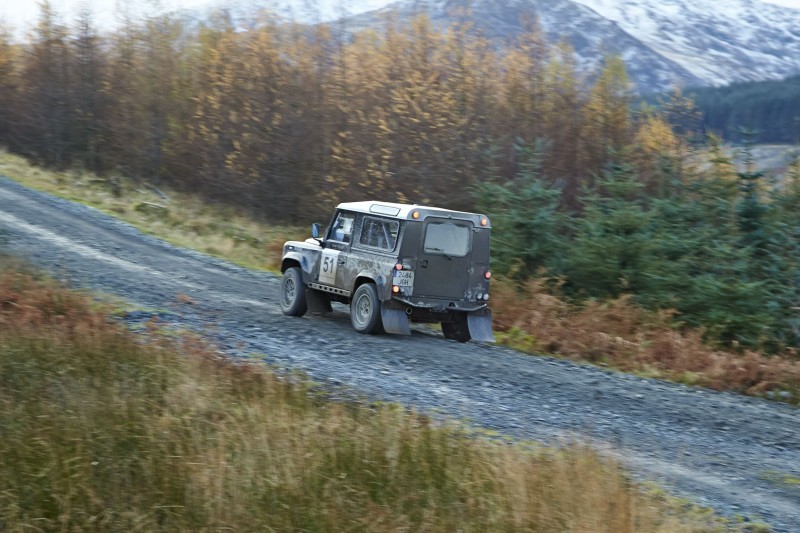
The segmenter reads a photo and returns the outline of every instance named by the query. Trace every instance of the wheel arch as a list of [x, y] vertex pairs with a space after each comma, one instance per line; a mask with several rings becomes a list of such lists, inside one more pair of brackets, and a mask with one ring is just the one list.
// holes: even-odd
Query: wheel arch
[[357, 276], [352, 288], [352, 295], [356, 292], [360, 286], [366, 283], [371, 283], [376, 285], [376, 288], [378, 288], [377, 284], [375, 280], [371, 275], [362, 273]]
[[300, 260], [295, 257], [285, 257], [282, 261], [280, 270], [282, 274], [289, 268], [294, 267], [299, 267], [302, 271], [302, 266]]
[[383, 301], [391, 299], [391, 293], [387, 289], [385, 276], [376, 275], [372, 272], [364, 270], [357, 275], [352, 287], [352, 291], [351, 294], [355, 294], [359, 287], [365, 283], [371, 283], [375, 285], [379, 300]]

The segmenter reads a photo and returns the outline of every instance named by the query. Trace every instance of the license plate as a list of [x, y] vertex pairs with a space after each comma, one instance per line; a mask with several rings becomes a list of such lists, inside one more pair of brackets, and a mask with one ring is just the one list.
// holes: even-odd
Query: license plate
[[400, 287], [412, 287], [414, 282], [414, 271], [403, 271], [395, 270], [393, 276], [393, 284]]

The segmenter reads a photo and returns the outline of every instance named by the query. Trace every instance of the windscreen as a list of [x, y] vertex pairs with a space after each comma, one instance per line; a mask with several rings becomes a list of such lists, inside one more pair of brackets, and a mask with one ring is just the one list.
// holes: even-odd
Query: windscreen
[[465, 257], [469, 251], [470, 243], [470, 229], [466, 226], [450, 222], [432, 223], [428, 223], [424, 243], [424, 250], [426, 253], [439, 254], [455, 257]]

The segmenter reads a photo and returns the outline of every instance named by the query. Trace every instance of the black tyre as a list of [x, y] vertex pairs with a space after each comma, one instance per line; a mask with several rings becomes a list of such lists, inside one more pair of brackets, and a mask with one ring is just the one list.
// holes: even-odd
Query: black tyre
[[445, 338], [455, 340], [462, 343], [470, 341], [471, 337], [469, 330], [467, 316], [465, 313], [455, 313], [451, 321], [441, 323], [442, 331]]
[[382, 331], [381, 306], [375, 285], [368, 283], [360, 285], [356, 291], [351, 301], [351, 322], [353, 327], [357, 332], [368, 334], [379, 333]]
[[284, 273], [281, 284], [280, 303], [281, 309], [284, 314], [291, 316], [303, 316], [308, 310], [304, 283], [303, 285], [301, 270], [297, 267], [290, 267]]

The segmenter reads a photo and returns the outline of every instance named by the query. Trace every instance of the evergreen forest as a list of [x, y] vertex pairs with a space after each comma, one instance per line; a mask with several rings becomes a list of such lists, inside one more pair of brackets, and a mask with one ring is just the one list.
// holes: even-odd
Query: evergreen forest
[[[600, 72], [582, 73], [567, 45], [545, 42], [535, 22], [511, 49], [499, 51], [461, 25], [438, 30], [425, 17], [351, 34], [331, 25], [308, 27], [278, 21], [267, 14], [241, 30], [224, 11], [199, 24], [168, 13], [123, 21], [113, 32], [100, 34], [88, 9], [69, 25], [44, 1], [38, 24], [23, 42], [15, 42], [9, 28], [0, 33], [0, 144], [46, 167], [75, 168], [198, 193], [208, 201], [232, 205], [259, 218], [284, 225], [326, 220], [337, 202], [370, 199], [419, 203], [488, 213], [493, 223], [493, 270], [517, 281], [545, 278], [574, 302], [626, 296], [641, 307], [672, 313], [677, 327], [701, 328], [710, 343], [778, 352], [798, 345], [800, 329], [800, 162], [790, 160], [780, 181], [761, 173], [751, 159], [737, 166], [718, 138], [711, 135], [697, 145], [702, 119], [692, 100], [675, 93], [657, 109], [636, 100], [621, 59], [610, 56]], [[796, 123], [785, 135], [798, 136]]]
[[739, 131], [742, 127], [758, 132], [758, 141], [766, 143], [800, 143], [800, 75], [781, 80], [774, 80], [754, 82], [740, 82], [721, 87], [692, 88], [685, 91], [702, 113], [702, 123], [705, 130], [723, 136], [727, 140], [740, 143], [743, 139]]

